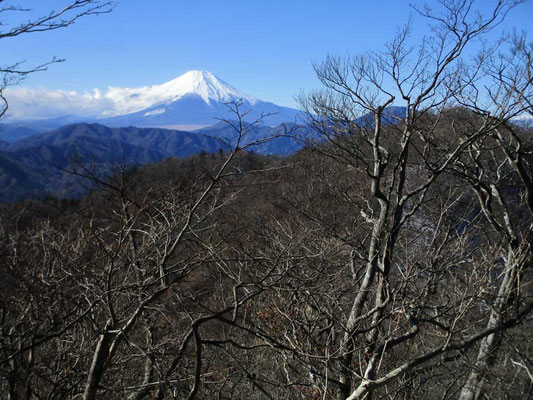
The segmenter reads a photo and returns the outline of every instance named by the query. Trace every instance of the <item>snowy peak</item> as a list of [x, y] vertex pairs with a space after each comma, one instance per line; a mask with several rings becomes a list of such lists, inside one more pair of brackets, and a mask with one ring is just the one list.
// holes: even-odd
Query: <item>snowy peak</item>
[[208, 104], [212, 101], [219, 102], [225, 102], [241, 98], [246, 100], [255, 105], [257, 100], [234, 88], [208, 71], [193, 70], [186, 73], [175, 79], [159, 86], [160, 93], [172, 102], [187, 95], [196, 95], [200, 97]]
[[[94, 89], [92, 93], [86, 92], [81, 94], [74, 92], [23, 89], [18, 101], [11, 102], [16, 105], [10, 109], [18, 109], [18, 117], [11, 120], [45, 119], [58, 118], [62, 120], [68, 117], [68, 122], [81, 121], [97, 121], [108, 126], [164, 127], [210, 125], [220, 118], [233, 117], [225, 103], [241, 100], [245, 103], [241, 111], [247, 112], [247, 120], [253, 121], [269, 114], [266, 124], [273, 125], [293, 121], [301, 113], [297, 110], [262, 101], [240, 91], [208, 71], [193, 70], [165, 83], [133, 88], [111, 86], [105, 91]], [[17, 97], [10, 92], [10, 99]], [[38, 113], [34, 114], [35, 109]]]
[[[188, 96], [195, 96], [200, 98], [207, 104], [228, 102], [234, 100], [242, 99], [249, 102], [252, 106], [256, 104], [258, 100], [240, 91], [218, 78], [210, 72], [194, 70], [186, 73], [168, 82], [159, 85], [147, 86], [139, 88], [128, 88], [110, 87], [103, 97], [113, 105], [103, 112], [103, 116], [111, 116], [122, 115], [140, 111], [155, 107], [160, 107], [174, 102]], [[99, 92], [95, 94], [102, 98], [102, 96]]]

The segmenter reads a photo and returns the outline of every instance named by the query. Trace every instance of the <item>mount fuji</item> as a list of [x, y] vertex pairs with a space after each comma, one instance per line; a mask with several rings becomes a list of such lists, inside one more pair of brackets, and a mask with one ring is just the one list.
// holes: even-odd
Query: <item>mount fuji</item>
[[284, 122], [294, 122], [299, 114], [298, 110], [259, 100], [236, 89], [208, 71], [198, 71], [194, 70], [186, 73], [175, 79], [160, 85], [136, 89], [114, 90], [121, 96], [114, 96], [119, 108], [135, 110], [106, 118], [101, 118], [98, 122], [108, 126], [124, 126], [131, 125], [141, 127], [176, 127], [206, 125], [213, 125], [221, 118], [234, 119], [236, 116], [230, 112], [226, 103], [235, 102], [240, 102], [240, 109], [244, 112], [248, 112], [244, 119], [250, 121], [255, 120], [263, 114], [269, 116], [265, 118], [265, 125], [277, 125]]
[[24, 127], [42, 131], [54, 129], [67, 124], [85, 122], [98, 123], [112, 127], [128, 126], [190, 129], [216, 124], [219, 119], [233, 119], [237, 117], [230, 112], [226, 103], [240, 102], [240, 112], [248, 112], [244, 120], [254, 121], [262, 115], [270, 115], [264, 119], [265, 125], [273, 126], [285, 122], [295, 122], [300, 111], [260, 100], [248, 95], [225, 82], [210, 72], [193, 70], [163, 84], [133, 88], [109, 87], [104, 93], [97, 89], [82, 94], [70, 91], [40, 89], [16, 88], [7, 94], [10, 105], [10, 115], [1, 122], [12, 127]]
[[218, 123], [220, 119], [236, 119], [235, 115], [230, 112], [226, 103], [239, 102], [241, 113], [246, 113], [244, 120], [248, 122], [255, 121], [262, 115], [266, 115], [263, 122], [267, 126], [274, 126], [287, 122], [297, 122], [300, 111], [257, 99], [235, 88], [210, 72], [206, 71], [193, 70], [163, 84], [133, 88], [109, 87], [106, 92], [96, 89], [92, 92], [78, 93], [71, 91], [19, 88], [12, 89], [9, 96], [11, 114], [0, 122], [0, 130], [5, 140], [11, 141], [27, 136], [32, 133], [49, 131], [68, 124], [79, 123], [96, 123], [112, 127], [134, 126], [193, 130]]

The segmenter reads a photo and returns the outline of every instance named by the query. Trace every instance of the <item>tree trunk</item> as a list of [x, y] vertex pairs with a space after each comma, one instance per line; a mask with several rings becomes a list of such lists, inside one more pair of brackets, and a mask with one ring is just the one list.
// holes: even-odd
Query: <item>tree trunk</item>
[[104, 367], [109, 354], [110, 347], [113, 336], [109, 331], [109, 325], [106, 325], [106, 327], [100, 338], [94, 353], [93, 359], [88, 376], [83, 398], [83, 400], [93, 400], [95, 399], [99, 384], [104, 372]]
[[[499, 345], [498, 334], [494, 333], [484, 338], [481, 342], [476, 361], [470, 374], [459, 396], [459, 400], [475, 400], [479, 398], [482, 393], [485, 380], [486, 370], [491, 366], [491, 359]], [[492, 308], [487, 325], [487, 329], [491, 329], [499, 325], [502, 319], [502, 314], [516, 284], [516, 279], [518, 274], [519, 262], [516, 258], [515, 250], [509, 249], [506, 262], [506, 272], [501, 283], [498, 291], [498, 295]]]

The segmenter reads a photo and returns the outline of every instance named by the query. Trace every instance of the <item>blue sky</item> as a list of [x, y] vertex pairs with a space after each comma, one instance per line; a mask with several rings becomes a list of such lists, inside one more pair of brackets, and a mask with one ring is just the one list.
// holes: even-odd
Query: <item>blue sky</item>
[[[320, 87], [311, 65], [313, 60], [319, 61], [328, 54], [347, 55], [382, 48], [384, 43], [392, 37], [396, 28], [405, 22], [412, 10], [408, 1], [342, 0], [188, 0], [122, 0], [111, 14], [83, 19], [67, 29], [50, 32], [26, 35], [0, 41], [1, 64], [28, 59], [28, 66], [46, 61], [53, 55], [67, 59], [65, 63], [53, 65], [48, 71], [35, 74], [25, 80], [23, 85], [32, 88], [42, 87], [83, 92], [97, 88], [104, 90], [109, 86], [134, 87], [164, 83], [192, 69], [208, 70], [237, 88], [257, 98], [288, 106], [297, 106], [294, 98], [300, 91]], [[529, 29], [533, 15], [533, 5], [531, 1], [514, 9], [500, 29]], [[56, 0], [41, 0], [38, 7], [53, 8], [64, 2]], [[425, 22], [415, 30], [415, 35], [422, 32]]]

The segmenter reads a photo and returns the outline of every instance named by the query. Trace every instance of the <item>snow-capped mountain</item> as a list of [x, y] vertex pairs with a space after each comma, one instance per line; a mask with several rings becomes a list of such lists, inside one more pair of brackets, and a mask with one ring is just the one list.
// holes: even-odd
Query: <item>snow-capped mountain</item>
[[299, 111], [259, 100], [235, 88], [208, 71], [190, 71], [164, 84], [132, 88], [109, 87], [106, 92], [95, 89], [91, 92], [79, 93], [71, 91], [19, 88], [12, 89], [7, 93], [10, 104], [10, 118], [4, 121], [10, 123], [14, 122], [21, 126], [37, 125], [51, 121], [68, 120], [68, 123], [79, 122], [96, 122], [111, 126], [167, 127], [201, 126], [210, 125], [217, 123], [216, 118], [234, 118], [224, 103], [242, 101], [242, 111], [252, 110], [247, 116], [248, 120], [256, 119], [262, 114], [276, 114], [264, 120], [266, 125], [276, 125], [282, 122], [293, 122]]
[[143, 127], [155, 126], [211, 125], [217, 122], [216, 118], [236, 118], [229, 111], [226, 103], [241, 101], [243, 111], [250, 111], [246, 117], [248, 121], [256, 119], [262, 114], [273, 114], [265, 119], [266, 125], [274, 125], [284, 122], [294, 121], [298, 114], [297, 110], [261, 101], [231, 86], [208, 71], [190, 71], [175, 79], [160, 85], [135, 89], [110, 89], [106, 96], [113, 98], [117, 104], [118, 115], [111, 116], [100, 120], [99, 122], [111, 126], [120, 126], [131, 125]]
[[114, 102], [115, 107], [103, 113], [107, 116], [113, 116], [127, 114], [136, 112], [159, 105], [163, 106], [170, 103], [191, 95], [199, 97], [207, 104], [214, 102], [229, 102], [241, 98], [251, 104], [255, 104], [258, 100], [234, 88], [208, 71], [200, 71], [194, 70], [186, 73], [173, 80], [159, 85], [148, 86], [137, 88], [126, 88], [110, 87], [108, 91], [102, 96]]
[[234, 88], [208, 71], [198, 71], [194, 70], [186, 73], [177, 78], [159, 86], [152, 86], [151, 90], [154, 96], [159, 96], [163, 98], [163, 101], [174, 101], [191, 94], [199, 96], [208, 104], [212, 101], [219, 102], [226, 102], [238, 99], [242, 99], [247, 101], [252, 105], [256, 103], [256, 99]]

